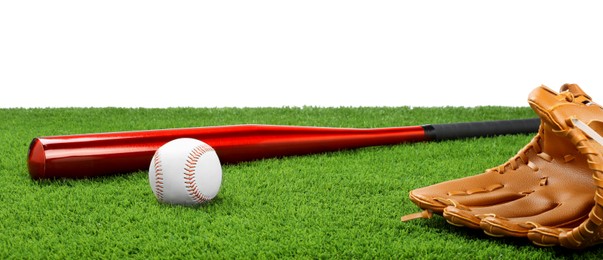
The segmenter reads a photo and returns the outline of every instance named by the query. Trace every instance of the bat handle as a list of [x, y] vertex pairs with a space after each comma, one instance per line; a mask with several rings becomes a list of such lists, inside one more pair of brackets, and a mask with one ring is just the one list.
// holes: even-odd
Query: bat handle
[[423, 125], [426, 136], [428, 140], [436, 140], [434, 141], [478, 137], [484, 137], [511, 134], [527, 134], [537, 132], [540, 124], [540, 118], [532, 118], [530, 119], [508, 120], [485, 121], [481, 122], [451, 123], [452, 124], [443, 124]]

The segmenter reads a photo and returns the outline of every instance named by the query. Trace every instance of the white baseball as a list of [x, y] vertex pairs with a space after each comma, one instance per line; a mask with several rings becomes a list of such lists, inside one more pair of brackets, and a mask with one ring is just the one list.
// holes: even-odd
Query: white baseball
[[204, 142], [190, 138], [181, 138], [170, 141], [159, 148], [153, 156], [149, 169], [149, 183], [158, 201], [173, 204], [186, 205], [190, 206], [200, 204], [209, 201], [215, 197], [219, 192], [222, 180], [222, 168], [218, 157], [214, 149]]

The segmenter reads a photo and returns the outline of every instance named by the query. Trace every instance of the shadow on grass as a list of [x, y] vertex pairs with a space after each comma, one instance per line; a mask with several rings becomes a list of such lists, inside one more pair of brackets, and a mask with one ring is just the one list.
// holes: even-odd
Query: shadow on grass
[[212, 208], [219, 207], [224, 202], [223, 197], [222, 199], [219, 195], [217, 196], [211, 200], [203, 203], [192, 205], [179, 205], [161, 202], [157, 202], [162, 206], [160, 207], [166, 207], [170, 208], [173, 207], [186, 209], [197, 210], [211, 210]]

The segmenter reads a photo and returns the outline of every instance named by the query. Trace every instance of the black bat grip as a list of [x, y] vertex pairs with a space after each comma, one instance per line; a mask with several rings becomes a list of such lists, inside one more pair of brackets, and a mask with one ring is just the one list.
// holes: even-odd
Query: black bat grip
[[435, 141], [477, 137], [485, 137], [510, 134], [527, 134], [537, 132], [540, 124], [540, 118], [533, 118], [531, 119], [505, 120], [460, 123], [427, 125], [423, 125], [427, 139]]

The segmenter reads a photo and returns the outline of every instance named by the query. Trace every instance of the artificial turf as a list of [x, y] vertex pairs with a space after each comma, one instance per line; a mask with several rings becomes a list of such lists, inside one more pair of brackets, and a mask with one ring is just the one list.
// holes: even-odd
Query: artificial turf
[[400, 223], [400, 217], [420, 210], [407, 198], [410, 190], [447, 180], [475, 174], [504, 162], [528, 142], [533, 135], [516, 135], [365, 148], [320, 154], [263, 160], [223, 166], [223, 181], [221, 191], [211, 203], [197, 207], [172, 206], [158, 203], [150, 188], [146, 171], [96, 178], [73, 180], [32, 180], [28, 174], [26, 159], [29, 143], [33, 137], [85, 133], [240, 124], [268, 124], [366, 128], [474, 121], [530, 118], [536, 115], [527, 107], [479, 107], [473, 108], [451, 107], [428, 108], [390, 107], [343, 107], [339, 108], [286, 107], [282, 108], [174, 108], [166, 109], [94, 108], [0, 109], [0, 134], [2, 142], [0, 161], [0, 259], [47, 259], [198, 258], [206, 259], [259, 258], [343, 258], [398, 259], [407, 258], [436, 259], [529, 259], [564, 258], [596, 259], [603, 255], [603, 247], [595, 247], [580, 251], [533, 246], [527, 239], [492, 238], [479, 231], [451, 226], [440, 216]]

